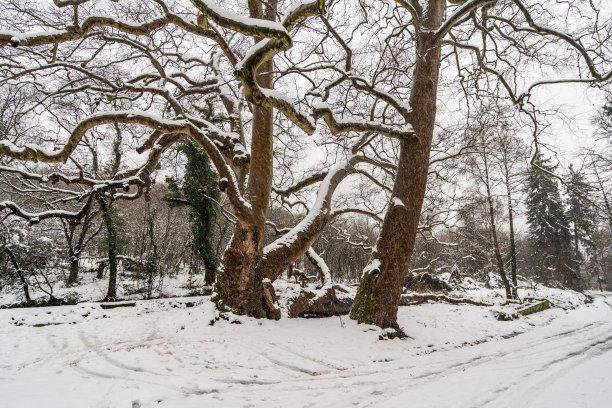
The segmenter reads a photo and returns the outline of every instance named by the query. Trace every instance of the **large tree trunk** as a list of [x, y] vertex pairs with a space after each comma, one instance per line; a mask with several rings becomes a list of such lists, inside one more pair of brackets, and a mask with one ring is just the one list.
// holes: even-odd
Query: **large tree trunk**
[[74, 254], [70, 254], [69, 275], [66, 282], [67, 285], [72, 285], [76, 283], [78, 278], [79, 266], [79, 258]]
[[[223, 258], [223, 264], [219, 269], [215, 286], [216, 295], [214, 299], [221, 310], [229, 309], [236, 313], [257, 317], [280, 318], [280, 312], [274, 308], [267, 307], [263, 281], [264, 276], [261, 264], [263, 250], [265, 222], [271, 194], [273, 170], [273, 109], [254, 105], [253, 110], [251, 156], [248, 181], [245, 196], [252, 208], [252, 218], [247, 221], [241, 220], [237, 223], [232, 240]], [[267, 2], [266, 12], [262, 11], [262, 2], [258, 0], [248, 0], [251, 17], [276, 20], [276, 1]], [[273, 61], [271, 60], [260, 65], [257, 71], [257, 81], [262, 88], [273, 88]], [[262, 39], [256, 38], [256, 43]]]
[[445, 0], [430, 0], [421, 19], [421, 28], [417, 38], [417, 58], [413, 76], [414, 80], [409, 102], [412, 109], [412, 124], [419, 140], [412, 142], [402, 141], [400, 147], [400, 157], [390, 205], [385, 217], [378, 242], [364, 271], [356, 297], [350, 314], [351, 318], [361, 323], [374, 324], [384, 328], [391, 327], [397, 328], [397, 313], [402, 287], [414, 247], [419, 220], [426, 187], [431, 146], [435, 121], [437, 88], [438, 84], [441, 48], [433, 33], [441, 24], [444, 13]]

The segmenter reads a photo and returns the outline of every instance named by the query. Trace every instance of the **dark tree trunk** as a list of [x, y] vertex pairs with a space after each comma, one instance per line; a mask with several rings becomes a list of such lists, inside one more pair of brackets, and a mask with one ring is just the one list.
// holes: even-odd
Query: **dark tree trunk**
[[66, 282], [67, 285], [72, 285], [76, 283], [77, 283], [79, 270], [79, 260], [77, 256], [71, 253], [70, 258], [69, 271], [69, 275]]
[[515, 289], [517, 286], [517, 266], [516, 247], [514, 227], [514, 215], [511, 190], [510, 177], [510, 171], [508, 167], [506, 146], [502, 145], [504, 156], [504, 174], [507, 193], [508, 218], [509, 222], [510, 257], [511, 267], [511, 279]]
[[[263, 279], [264, 275], [261, 266], [263, 251], [265, 222], [271, 194], [273, 170], [273, 109], [254, 105], [253, 110], [251, 156], [248, 181], [245, 196], [252, 208], [252, 220], [239, 220], [235, 228], [233, 237], [223, 259], [223, 264], [218, 270], [215, 289], [217, 295], [214, 299], [221, 310], [229, 309], [236, 313], [257, 317], [280, 318], [280, 312], [267, 306], [266, 297], [270, 298], [270, 287], [264, 291]], [[268, 2], [265, 13], [260, 0], [248, 0], [251, 17], [275, 20], [277, 5], [275, 1]], [[273, 88], [273, 61], [268, 61], [259, 66], [257, 73], [258, 84], [264, 88]], [[262, 39], [256, 38], [256, 43]]]
[[111, 207], [104, 199], [100, 199], [99, 202], [102, 213], [103, 219], [107, 232], [107, 247], [109, 270], [109, 280], [107, 293], [103, 301], [113, 301], [117, 300], [117, 240], [118, 238], [117, 231], [111, 212]]
[[483, 150], [484, 179], [483, 180], [486, 190], [490, 221], [491, 225], [491, 231], [493, 240], [494, 252], [498, 268], [505, 290], [507, 299], [514, 299], [516, 298], [514, 289], [509, 282], [505, 271], [503, 259], [501, 252], [497, 234], [493, 199], [491, 194], [489, 172], [487, 154], [486, 150]]
[[391, 327], [397, 328], [397, 312], [401, 294], [403, 281], [407, 273], [416, 238], [421, 209], [425, 193], [436, 112], [436, 102], [439, 73], [441, 48], [433, 33], [441, 24], [444, 13], [445, 0], [431, 0], [421, 19], [421, 29], [417, 35], [417, 58], [413, 76], [414, 80], [409, 102], [412, 109], [411, 121], [419, 140], [411, 142], [402, 141], [400, 147], [400, 156], [390, 206], [385, 216], [379, 239], [363, 274], [350, 316], [361, 323], [375, 324], [383, 328]]
[[106, 263], [104, 262], [100, 262], [100, 264], [98, 265], [96, 278], [99, 279], [103, 279], [104, 277], [104, 271], [106, 267]]
[[23, 271], [20, 267], [14, 254], [8, 247], [3, 247], [4, 251], [8, 256], [22, 284], [25, 299], [28, 304], [32, 302], [29, 291], [29, 285], [27, 280]]
[[262, 270], [259, 266], [263, 245], [263, 229], [243, 226], [239, 223], [236, 227], [231, 243], [224, 255], [222, 267], [218, 271], [215, 286], [216, 295], [214, 299], [220, 310], [230, 310], [234, 313], [257, 317], [280, 318], [278, 310], [267, 308], [264, 296], [263, 275]]
[[511, 276], [512, 282], [515, 287], [517, 286], [517, 265], [516, 248], [514, 226], [514, 222], [513, 218], [514, 216], [510, 188], [508, 185], [508, 215], [509, 219], [510, 249], [511, 272]]

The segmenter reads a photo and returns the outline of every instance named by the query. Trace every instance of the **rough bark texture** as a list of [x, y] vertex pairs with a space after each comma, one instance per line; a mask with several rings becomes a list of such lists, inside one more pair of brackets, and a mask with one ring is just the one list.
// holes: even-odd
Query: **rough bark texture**
[[107, 230], [107, 247], [109, 267], [109, 280], [107, 293], [103, 301], [117, 301], [117, 240], [118, 238], [117, 233], [111, 213], [110, 206], [103, 199], [99, 199], [99, 203], [102, 211], [103, 221]]
[[239, 223], [236, 228], [230, 245], [224, 255], [222, 266], [218, 271], [215, 286], [215, 295], [214, 300], [221, 311], [229, 310], [235, 313], [256, 317], [279, 318], [281, 313], [275, 308], [270, 308], [270, 302], [266, 302], [263, 280], [263, 274], [259, 265], [262, 253], [263, 231], [255, 227], [245, 228]]
[[333, 167], [322, 182], [323, 188], [317, 193], [317, 201], [321, 205], [311, 209], [311, 213], [290, 231], [278, 240], [269, 245], [266, 249], [262, 263], [266, 278], [274, 281], [297, 260], [308, 252], [314, 243], [322, 234], [334, 218], [331, 208], [332, 198], [336, 188], [351, 172], [358, 159], [354, 156], [345, 162]]
[[66, 282], [68, 286], [76, 283], [78, 279], [79, 267], [79, 260], [73, 255], [71, 255], [69, 267], [69, 275]]
[[[414, 80], [409, 102], [412, 109], [412, 125], [419, 139], [413, 142], [402, 141], [398, 166], [393, 192], [394, 199], [385, 217], [376, 249], [372, 254], [370, 265], [366, 266], [351, 312], [351, 318], [361, 323], [375, 324], [383, 328], [392, 327], [397, 328], [397, 310], [400, 299], [403, 281], [408, 269], [415, 242], [419, 219], [425, 192], [436, 111], [436, 101], [439, 72], [441, 48], [432, 31], [441, 25], [444, 12], [445, 0], [430, 0], [422, 17], [421, 29], [417, 35], [417, 58], [413, 76]], [[398, 198], [404, 205], [393, 205]]]
[[335, 285], [328, 288], [323, 295], [317, 297], [317, 292], [313, 291], [305, 291], [295, 298], [289, 308], [289, 317], [295, 318], [300, 317], [321, 317], [348, 314], [352, 305], [352, 299], [345, 297], [340, 299], [337, 295], [337, 291], [343, 292], [342, 287]]
[[[269, 290], [264, 291], [263, 276], [261, 261], [263, 254], [263, 241], [266, 217], [272, 189], [273, 155], [273, 109], [260, 106], [253, 105], [251, 157], [248, 182], [246, 187], [245, 196], [251, 206], [253, 216], [248, 220], [238, 220], [232, 240], [224, 256], [222, 265], [219, 269], [215, 286], [216, 295], [214, 298], [220, 310], [228, 309], [236, 313], [256, 317], [280, 318], [279, 309], [271, 309], [265, 297]], [[267, 3], [266, 12], [263, 11], [262, 2], [258, 0], [248, 0], [251, 17], [275, 20], [277, 6], [275, 1]], [[273, 88], [273, 61], [267, 61], [257, 69], [257, 83], [264, 88]], [[256, 43], [262, 39], [256, 38]]]

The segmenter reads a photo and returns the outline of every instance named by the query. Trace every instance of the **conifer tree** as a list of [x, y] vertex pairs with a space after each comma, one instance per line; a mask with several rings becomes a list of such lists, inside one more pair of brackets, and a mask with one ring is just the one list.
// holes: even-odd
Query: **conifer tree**
[[576, 287], [580, 284], [572, 256], [572, 238], [567, 217], [557, 181], [547, 172], [554, 173], [557, 166], [552, 165], [549, 159], [540, 154], [536, 158], [534, 163], [537, 167], [531, 168], [528, 173], [527, 198], [527, 221], [529, 228], [529, 239], [532, 252], [533, 264], [540, 279], [546, 282], [559, 281], [564, 285], [570, 287]]
[[571, 226], [574, 246], [573, 253], [574, 259], [577, 263], [577, 266], [584, 262], [584, 257], [580, 250], [580, 245], [584, 246], [585, 250], [591, 251], [593, 247], [592, 237], [594, 230], [594, 226], [595, 212], [593, 206], [586, 198], [595, 190], [588, 182], [585, 176], [582, 172], [574, 170], [573, 166], [570, 165], [569, 179], [567, 183], [566, 193], [568, 197], [568, 208], [567, 213]]

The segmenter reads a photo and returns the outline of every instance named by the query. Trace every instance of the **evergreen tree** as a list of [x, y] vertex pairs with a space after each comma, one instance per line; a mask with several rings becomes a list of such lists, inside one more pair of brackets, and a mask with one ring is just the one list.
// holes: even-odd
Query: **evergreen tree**
[[591, 251], [593, 247], [592, 237], [594, 230], [594, 226], [595, 212], [593, 206], [586, 198], [595, 190], [588, 182], [584, 174], [576, 170], [570, 165], [569, 179], [567, 183], [568, 208], [567, 213], [568, 218], [571, 223], [574, 247], [574, 259], [580, 264], [585, 260], [580, 250], [580, 245], [583, 245], [587, 251]]
[[537, 268], [536, 272], [543, 281], [551, 281], [556, 280], [561, 281], [565, 286], [574, 287], [579, 286], [579, 280], [572, 257], [572, 237], [557, 181], [546, 172], [553, 173], [557, 168], [550, 163], [550, 159], [544, 158], [541, 154], [536, 157], [534, 164], [540, 168], [531, 168], [528, 173], [527, 200], [527, 221], [529, 228], [529, 239], [532, 250], [533, 263]]
[[[187, 161], [184, 177], [182, 181], [170, 177], [166, 179], [171, 192], [163, 198], [172, 205], [188, 205], [190, 209], [190, 219], [193, 238], [192, 247], [195, 255], [204, 262], [205, 269], [205, 281], [208, 286], [214, 283], [217, 264], [216, 254], [214, 244], [214, 235], [215, 221], [218, 214], [218, 202], [220, 195], [217, 175], [211, 165], [210, 159], [203, 149], [191, 139], [187, 139], [179, 146], [179, 150], [186, 155]], [[215, 115], [213, 102], [209, 99], [204, 107], [196, 109], [201, 113], [203, 118], [213, 123], [220, 123], [228, 120], [224, 115]]]

